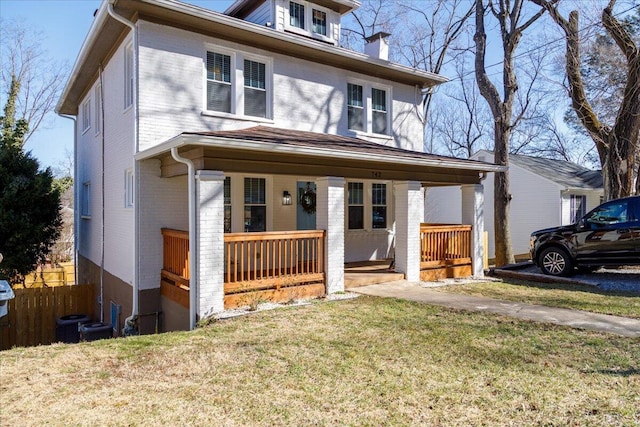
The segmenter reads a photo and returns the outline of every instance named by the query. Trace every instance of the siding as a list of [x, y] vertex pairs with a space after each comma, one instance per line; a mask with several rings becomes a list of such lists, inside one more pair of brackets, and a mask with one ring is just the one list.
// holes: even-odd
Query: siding
[[272, 1], [265, 1], [264, 3], [249, 14], [245, 19], [246, 21], [254, 23], [260, 25], [264, 25], [268, 22], [272, 22], [273, 26], [273, 16], [272, 18], [273, 5]]

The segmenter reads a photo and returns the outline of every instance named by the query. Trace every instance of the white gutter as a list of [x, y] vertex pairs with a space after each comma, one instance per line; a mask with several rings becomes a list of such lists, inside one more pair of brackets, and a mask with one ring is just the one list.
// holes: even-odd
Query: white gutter
[[[134, 198], [134, 211], [133, 232], [134, 242], [133, 265], [134, 275], [133, 280], [132, 311], [131, 316], [125, 319], [125, 331], [130, 329], [128, 327], [132, 322], [134, 325], [139, 314], [139, 290], [140, 276], [139, 269], [140, 239], [139, 235], [140, 207], [140, 171], [139, 162], [134, 159], [134, 177], [135, 181]], [[133, 41], [132, 40], [133, 52], [133, 74], [135, 83], [132, 95], [133, 99], [134, 117], [134, 144], [133, 149], [134, 157], [139, 150], [139, 130], [138, 126], [139, 112], [139, 104], [138, 99], [139, 87], [138, 64], [138, 37], [137, 28], [134, 24], [123, 17], [115, 13], [113, 9], [113, 4], [117, 0], [108, 0], [106, 3], [107, 12], [113, 18], [131, 29]]]
[[177, 146], [171, 149], [171, 154], [174, 160], [187, 165], [188, 171], [188, 201], [189, 243], [190, 261], [189, 268], [190, 272], [189, 287], [189, 293], [190, 303], [189, 307], [190, 325], [190, 330], [195, 329], [197, 320], [197, 311], [196, 306], [197, 302], [198, 274], [198, 254], [197, 250], [196, 215], [195, 178], [195, 167], [192, 161], [179, 155]]
[[59, 116], [73, 121], [74, 143], [74, 160], [73, 183], [74, 205], [74, 252], [73, 250], [74, 258], [74, 274], [76, 285], [78, 282], [78, 238], [79, 234], [78, 232], [80, 220], [80, 213], [81, 209], [76, 202], [80, 200], [78, 180], [78, 164], [79, 166], [77, 155], [78, 152], [77, 147], [77, 117], [58, 113]]
[[464, 170], [478, 170], [490, 172], [503, 172], [509, 169], [505, 166], [484, 163], [472, 164], [452, 160], [417, 158], [401, 157], [388, 154], [375, 153], [375, 157], [354, 151], [340, 151], [328, 148], [318, 147], [306, 147], [286, 145], [282, 144], [214, 136], [196, 135], [179, 135], [168, 140], [163, 143], [135, 155], [136, 160], [140, 160], [153, 157], [164, 153], [174, 148], [191, 145], [214, 148], [227, 148], [231, 147], [248, 151], [299, 155], [314, 158], [330, 158], [334, 159], [380, 161], [411, 166], [420, 166], [443, 167]]

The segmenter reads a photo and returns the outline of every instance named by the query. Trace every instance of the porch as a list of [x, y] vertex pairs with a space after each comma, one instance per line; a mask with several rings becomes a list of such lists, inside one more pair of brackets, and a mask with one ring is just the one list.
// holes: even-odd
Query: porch
[[[224, 308], [228, 309], [255, 304], [262, 301], [279, 302], [320, 297], [326, 295], [325, 255], [326, 233], [322, 230], [244, 233], [228, 233], [224, 235], [223, 285], [224, 291]], [[472, 275], [471, 240], [472, 225], [438, 225], [422, 224], [420, 230], [421, 280], [432, 280], [448, 277], [463, 277]], [[189, 236], [187, 231], [162, 228], [163, 246], [163, 264], [160, 287], [161, 295], [188, 309], [191, 274], [189, 270], [190, 261]], [[344, 264], [344, 289], [362, 286], [405, 279], [405, 274], [395, 271], [394, 259]]]

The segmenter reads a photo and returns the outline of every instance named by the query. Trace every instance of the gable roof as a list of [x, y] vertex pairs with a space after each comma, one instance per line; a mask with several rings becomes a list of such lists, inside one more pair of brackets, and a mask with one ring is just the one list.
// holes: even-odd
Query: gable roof
[[[580, 189], [595, 190], [603, 188], [602, 170], [592, 170], [577, 164], [563, 160], [551, 159], [518, 154], [510, 154], [509, 157], [511, 163], [564, 187], [572, 189]], [[486, 153], [493, 155], [493, 152], [482, 150]]]
[[378, 78], [422, 88], [434, 86], [449, 81], [446, 77], [377, 58], [361, 53], [322, 42], [258, 25], [200, 7], [173, 0], [103, 0], [81, 49], [56, 108], [57, 113], [77, 115], [79, 102], [87, 87], [95, 80], [100, 68], [124, 36], [130, 31], [128, 27], [111, 16], [108, 11], [108, 4], [112, 4], [115, 13], [131, 21], [143, 20], [176, 27], [260, 49], [322, 64]]

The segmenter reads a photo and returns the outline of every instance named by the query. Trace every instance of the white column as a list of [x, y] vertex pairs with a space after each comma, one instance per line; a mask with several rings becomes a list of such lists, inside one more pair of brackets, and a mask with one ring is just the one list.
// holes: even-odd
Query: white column
[[474, 277], [484, 277], [483, 260], [484, 210], [484, 196], [482, 184], [472, 184], [461, 186], [462, 198], [462, 224], [472, 224], [472, 234], [471, 238], [472, 250], [471, 252], [473, 273]]
[[327, 294], [344, 291], [344, 257], [345, 199], [345, 179], [341, 177], [323, 177], [316, 180], [316, 220], [317, 228], [326, 230], [325, 259], [326, 288]]
[[420, 225], [424, 215], [424, 192], [422, 191], [420, 182], [412, 181], [399, 181], [394, 183], [395, 203], [395, 218], [396, 222], [395, 227], [395, 263], [397, 271], [404, 273], [407, 281], [416, 282], [420, 280]]
[[196, 172], [196, 212], [198, 271], [198, 281], [196, 285], [197, 297], [197, 311], [198, 319], [203, 319], [213, 314], [224, 310], [224, 289], [223, 284], [224, 268], [224, 172], [201, 170]]

